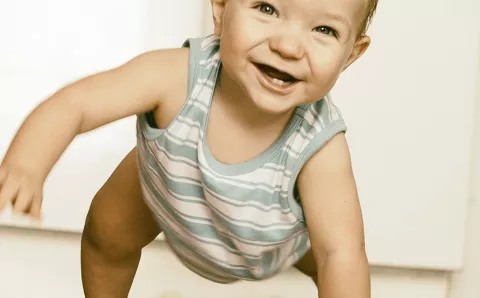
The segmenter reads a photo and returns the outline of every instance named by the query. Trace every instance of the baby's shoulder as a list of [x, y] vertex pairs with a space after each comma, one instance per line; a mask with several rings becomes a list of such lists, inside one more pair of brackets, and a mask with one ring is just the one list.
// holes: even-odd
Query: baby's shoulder
[[341, 112], [338, 106], [333, 101], [329, 93], [318, 101], [301, 106], [296, 110], [296, 115], [302, 119], [301, 126], [303, 130], [310, 134], [322, 137], [325, 133], [329, 133], [330, 130], [337, 128], [343, 128], [339, 130], [344, 130], [345, 123]]
[[163, 49], [151, 51], [143, 54], [145, 61], [145, 69], [146, 73], [154, 73], [146, 77], [153, 77], [159, 85], [165, 86], [167, 104], [171, 98], [184, 98], [192, 82], [188, 81], [194, 78], [196, 74], [202, 70], [209, 72], [219, 63], [219, 42], [218, 37], [211, 35], [203, 37], [187, 39], [180, 48]]
[[185, 103], [188, 93], [196, 80], [208, 78], [219, 65], [219, 39], [213, 35], [209, 35], [204, 37], [186, 39], [180, 48], [175, 48], [152, 50], [141, 55], [136, 59], [143, 60], [140, 64], [144, 66], [139, 68], [138, 78], [150, 80], [149, 86], [155, 88], [159, 98], [155, 114], [156, 123], [158, 127], [166, 127], [175, 117], [181, 110]]
[[295, 131], [295, 137], [290, 145], [290, 149], [298, 158], [296, 159], [295, 170], [296, 173], [303, 172], [305, 167], [312, 163], [312, 157], [320, 151], [324, 152], [321, 156], [330, 155], [330, 152], [335, 152], [338, 150], [324, 150], [327, 148], [339, 146], [345, 138], [345, 134], [347, 127], [339, 108], [334, 104], [330, 95], [328, 94], [320, 100], [316, 102], [302, 106], [297, 109], [296, 115], [301, 118], [298, 127]]
[[143, 78], [152, 80], [153, 85], [162, 86], [164, 87], [167, 94], [179, 84], [186, 79], [188, 72], [189, 48], [174, 48], [154, 50], [144, 53], [136, 58], [142, 60], [139, 70], [142, 71], [140, 78]]
[[168, 126], [169, 122], [173, 119], [176, 113], [180, 110], [184, 103], [187, 91], [189, 66], [189, 56], [190, 50], [186, 47], [174, 48], [153, 50], [143, 53], [136, 58], [138, 66], [135, 71], [137, 71], [136, 77], [141, 80], [148, 80], [147, 86], [151, 86], [150, 88], [156, 95], [157, 100], [156, 109], [154, 110], [156, 123], [158, 127]]

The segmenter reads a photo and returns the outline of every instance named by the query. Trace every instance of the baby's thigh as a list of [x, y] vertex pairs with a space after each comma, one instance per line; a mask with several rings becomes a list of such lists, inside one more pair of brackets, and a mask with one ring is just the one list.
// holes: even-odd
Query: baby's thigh
[[317, 274], [317, 268], [315, 259], [311, 248], [295, 265], [295, 267], [303, 273], [310, 277], [316, 282]]
[[138, 251], [156, 238], [161, 231], [153, 217], [151, 212], [144, 202], [139, 179], [136, 152], [135, 147], [123, 160], [93, 199], [87, 217], [84, 230], [84, 238], [100, 249], [105, 249], [125, 253]]

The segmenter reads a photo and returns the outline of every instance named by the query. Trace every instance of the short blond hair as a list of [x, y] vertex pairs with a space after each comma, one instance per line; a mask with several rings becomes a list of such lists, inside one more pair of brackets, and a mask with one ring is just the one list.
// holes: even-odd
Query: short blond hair
[[361, 24], [359, 32], [359, 37], [364, 36], [365, 36], [376, 12], [378, 4], [378, 0], [368, 0], [368, 4], [366, 9], [364, 18]]

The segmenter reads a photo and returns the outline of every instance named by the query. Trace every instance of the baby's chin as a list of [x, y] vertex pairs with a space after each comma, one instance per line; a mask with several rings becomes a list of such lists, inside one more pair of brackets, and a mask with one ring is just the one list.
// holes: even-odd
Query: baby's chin
[[280, 96], [273, 94], [256, 94], [251, 97], [254, 104], [257, 109], [261, 112], [267, 115], [274, 116], [283, 116], [289, 114], [295, 110], [299, 106], [309, 103], [301, 98], [303, 97], [295, 96], [293, 93], [289, 96]]

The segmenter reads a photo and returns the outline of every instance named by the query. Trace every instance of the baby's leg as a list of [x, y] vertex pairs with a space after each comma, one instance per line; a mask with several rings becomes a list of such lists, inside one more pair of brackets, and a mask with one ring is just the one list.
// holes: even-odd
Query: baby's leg
[[87, 217], [82, 237], [81, 252], [82, 279], [86, 298], [94, 298], [127, 297], [137, 269], [141, 254], [141, 249], [152, 241], [159, 234], [160, 230], [143, 200], [137, 170], [136, 150], [134, 149], [128, 154], [94, 198]]
[[312, 278], [315, 283], [317, 283], [317, 268], [314, 256], [312, 250], [310, 249], [295, 265], [295, 267], [303, 273]]

